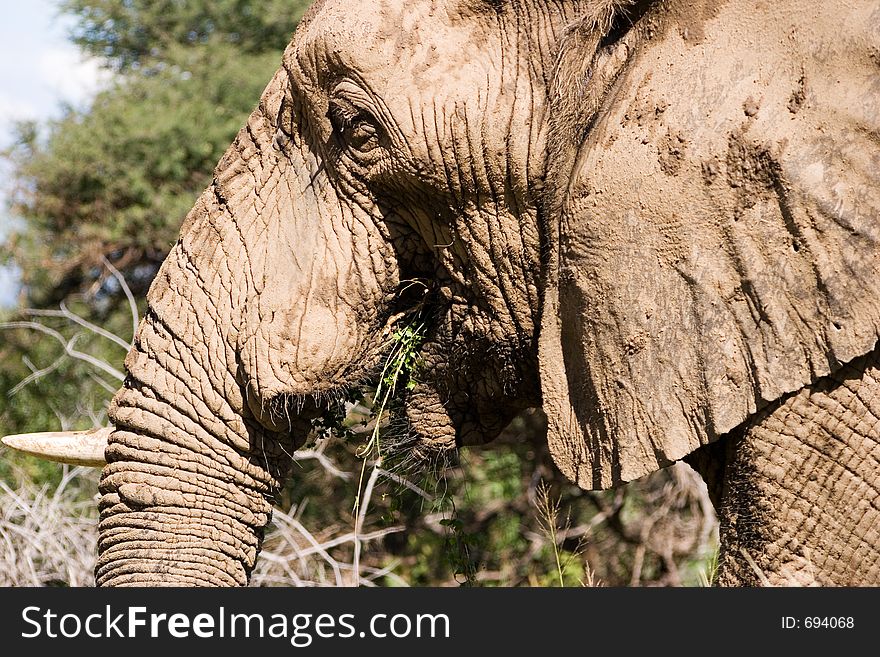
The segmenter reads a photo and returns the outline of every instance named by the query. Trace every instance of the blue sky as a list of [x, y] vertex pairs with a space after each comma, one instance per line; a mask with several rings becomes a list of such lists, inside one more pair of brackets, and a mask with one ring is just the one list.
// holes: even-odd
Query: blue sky
[[[96, 61], [82, 57], [77, 49], [66, 40], [71, 19], [58, 16], [58, 2], [51, 0], [20, 0], [3, 3], [3, 19], [0, 23], [0, 149], [9, 144], [11, 129], [15, 121], [25, 119], [45, 120], [58, 115], [64, 103], [79, 107], [85, 106], [98, 88], [107, 81], [107, 73], [101, 70]], [[13, 220], [6, 212], [6, 183], [8, 176], [0, 162], [0, 250], [5, 236], [14, 226]], [[15, 272], [0, 267], [0, 308], [13, 304], [17, 288]]]

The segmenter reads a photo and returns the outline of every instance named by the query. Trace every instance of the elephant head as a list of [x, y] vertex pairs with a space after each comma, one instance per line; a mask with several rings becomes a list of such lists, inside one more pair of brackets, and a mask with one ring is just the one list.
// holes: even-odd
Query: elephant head
[[[392, 332], [417, 311], [426, 325], [415, 386], [405, 399], [406, 450], [423, 459], [434, 458], [457, 445], [490, 440], [522, 409], [540, 404], [536, 340], [541, 284], [540, 202], [547, 147], [547, 83], [553, 72], [555, 45], [566, 28], [592, 3], [470, 0], [419, 2], [329, 0], [316, 3], [302, 20], [258, 106], [217, 167], [213, 181], [186, 218], [181, 233], [149, 291], [147, 311], [126, 361], [128, 379], [113, 401], [110, 416], [114, 425], [101, 482], [98, 584], [244, 585], [253, 566], [275, 492], [288, 475], [291, 457], [326, 404], [379, 374]], [[609, 19], [615, 3], [601, 3], [596, 20]]]
[[415, 387], [406, 394], [406, 450], [424, 460], [466, 444], [490, 441], [522, 408], [544, 405], [551, 451], [561, 470], [583, 488], [605, 488], [641, 476], [754, 423], [873, 349], [880, 325], [877, 193], [878, 51], [876, 2], [849, 9], [825, 2], [817, 20], [809, 3], [600, 1], [494, 0], [322, 0], [309, 9], [256, 109], [219, 164], [149, 292], [149, 307], [126, 363], [129, 378], [114, 398], [101, 494], [99, 584], [244, 585], [255, 560], [274, 494], [288, 474], [292, 454], [328, 403], [378, 375], [393, 331], [416, 312], [427, 327]]

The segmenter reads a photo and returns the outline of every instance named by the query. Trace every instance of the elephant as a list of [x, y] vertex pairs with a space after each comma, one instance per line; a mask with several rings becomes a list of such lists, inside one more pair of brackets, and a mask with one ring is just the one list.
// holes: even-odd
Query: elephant
[[587, 491], [618, 486], [685, 459], [705, 478], [721, 521], [718, 585], [880, 585], [880, 278], [880, 2], [717, 0], [318, 0], [305, 15], [260, 101], [215, 170], [214, 179], [190, 211], [148, 294], [148, 309], [126, 361], [127, 379], [113, 401], [100, 490], [98, 585], [244, 586], [257, 557], [274, 495], [290, 474], [291, 456], [326, 409], [379, 374], [394, 331], [417, 315], [426, 327], [412, 388], [404, 393], [399, 450], [418, 463], [440, 460], [462, 446], [490, 442], [523, 408], [544, 408], [549, 449], [560, 471]]

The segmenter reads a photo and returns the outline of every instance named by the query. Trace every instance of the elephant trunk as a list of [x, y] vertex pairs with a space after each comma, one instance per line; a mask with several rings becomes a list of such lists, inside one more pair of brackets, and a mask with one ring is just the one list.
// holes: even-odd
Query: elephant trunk
[[[246, 584], [259, 548], [263, 529], [270, 520], [274, 494], [287, 476], [292, 452], [308, 430], [302, 420], [286, 435], [270, 433], [251, 418], [234, 379], [234, 354], [224, 343], [219, 323], [205, 317], [214, 311], [196, 271], [186, 267], [183, 247], [179, 244], [166, 261], [151, 291], [150, 309], [139, 328], [136, 344], [126, 360], [129, 377], [114, 399], [109, 414], [117, 429], [110, 435], [100, 487], [99, 559], [95, 574], [100, 586], [147, 585], [233, 586]], [[202, 314], [193, 313], [193, 306], [205, 308]]]

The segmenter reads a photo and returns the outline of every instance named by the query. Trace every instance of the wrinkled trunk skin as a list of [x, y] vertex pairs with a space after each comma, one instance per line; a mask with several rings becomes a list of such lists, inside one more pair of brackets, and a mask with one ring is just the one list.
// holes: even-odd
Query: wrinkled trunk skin
[[[182, 297], [165, 282], [153, 286], [151, 310], [139, 328], [137, 345], [127, 359], [128, 381], [114, 399], [111, 415], [117, 429], [111, 436], [101, 482], [99, 560], [95, 573], [99, 586], [233, 586], [246, 584], [258, 551], [263, 529], [271, 517], [271, 500], [287, 475], [295, 439], [266, 431], [251, 418], [234, 383], [232, 352], [223, 345], [216, 323], [205, 322], [196, 327], [195, 316], [185, 324], [191, 303], [207, 303], [207, 298]], [[161, 274], [200, 287], [190, 271], [179, 268], [183, 249], [178, 245]], [[217, 380], [226, 381], [226, 390], [217, 389]], [[293, 435], [304, 436], [305, 426]]]
[[[247, 584], [276, 493], [289, 473], [292, 452], [307, 435], [310, 406], [305, 398], [344, 382], [351, 363], [362, 362], [383, 338], [382, 326], [366, 320], [363, 305], [375, 309], [392, 296], [397, 283], [394, 254], [370, 215], [340, 202], [312, 150], [297, 136], [288, 100], [288, 78], [283, 68], [268, 86], [261, 103], [218, 166], [214, 180], [187, 217], [179, 239], [149, 290], [148, 308], [126, 362], [129, 378], [113, 400], [109, 417], [114, 424], [101, 481], [99, 560], [95, 574], [101, 586], [146, 585], [230, 586]], [[380, 312], [376, 322], [388, 319]]]
[[[99, 560], [95, 575], [99, 586], [233, 586], [246, 584], [259, 548], [263, 528], [271, 520], [271, 500], [286, 476], [297, 439], [268, 431], [252, 418], [237, 376], [237, 354], [219, 322], [232, 311], [230, 302], [218, 306], [219, 290], [235, 284], [206, 271], [207, 257], [195, 268], [192, 240], [198, 231], [188, 231], [170, 254], [149, 293], [149, 310], [138, 331], [135, 347], [125, 360], [129, 378], [115, 397], [109, 414], [117, 429], [111, 436], [101, 482]], [[307, 429], [301, 426], [294, 436], [302, 437]], [[211, 203], [207, 192], [201, 204]]]
[[690, 462], [702, 473], [714, 495], [721, 523], [721, 544], [716, 584], [726, 586], [880, 586], [880, 480], [877, 465], [880, 454], [880, 356], [875, 352], [846, 365], [843, 369], [757, 415], [745, 427], [694, 455]]

